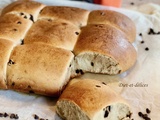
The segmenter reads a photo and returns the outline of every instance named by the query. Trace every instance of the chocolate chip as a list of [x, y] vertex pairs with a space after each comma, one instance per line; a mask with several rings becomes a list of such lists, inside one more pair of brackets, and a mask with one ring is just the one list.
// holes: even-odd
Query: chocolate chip
[[34, 93], [34, 91], [33, 90], [29, 90], [29, 93]]
[[75, 32], [76, 35], [79, 35], [79, 32]]
[[129, 4], [134, 5], [134, 3], [132, 2]]
[[31, 15], [30, 13], [30, 19], [33, 23], [34, 21], [33, 15]]
[[94, 66], [94, 64], [95, 63], [91, 62], [91, 66]]
[[28, 84], [28, 88], [31, 88], [30, 84], [29, 86]]
[[149, 48], [147, 47], [144, 49], [147, 51], [149, 51]]
[[119, 75], [121, 72], [121, 70], [119, 70], [118, 73]]
[[85, 73], [80, 69], [81, 70], [79, 70], [82, 75]]
[[96, 87], [100, 87], [102, 86], [96, 85]]
[[149, 35], [154, 34], [156, 34], [152, 28], [150, 28], [148, 33]]
[[5, 115], [2, 113], [0, 113], [0, 117], [3, 117]]
[[16, 113], [15, 115], [15, 119], [19, 119], [19, 117]]
[[14, 86], [15, 84], [15, 82], [11, 82], [13, 83], [10, 85]]
[[75, 72], [78, 74], [80, 71], [77, 69]]
[[71, 67], [71, 64], [68, 66]]
[[156, 33], [159, 34], [160, 34], [160, 30], [159, 32]]
[[24, 13], [20, 13], [20, 15], [24, 15]]
[[10, 116], [11, 119], [14, 119], [15, 118], [15, 114], [12, 113]]
[[8, 63], [9, 66], [13, 64], [15, 64], [15, 62], [14, 62], [10, 59]]
[[27, 16], [24, 16], [25, 19], [27, 19]]
[[19, 22], [18, 20], [17, 24], [21, 24], [20, 20]]
[[139, 36], [142, 36], [142, 33], [140, 33]]
[[12, 29], [15, 31], [17, 31], [17, 29]]
[[5, 111], [4, 116], [4, 117], [8, 117], [9, 116]]
[[111, 106], [107, 106], [108, 111], [110, 112], [111, 108]]
[[128, 114], [125, 116], [131, 118], [131, 113], [129, 114]]
[[147, 108], [146, 109], [146, 113], [150, 114], [148, 113], [152, 112]]
[[104, 118], [108, 117], [108, 113], [109, 114], [108, 110], [106, 110], [104, 116]]
[[25, 44], [24, 43], [24, 39], [21, 40], [21, 45]]
[[41, 118], [38, 120], [44, 120], [46, 119]]
[[102, 84], [107, 85], [105, 82], [102, 82]]
[[145, 42], [142, 40], [141, 43], [142, 44]]
[[143, 116], [142, 112], [138, 112], [138, 114], [141, 118]]
[[39, 119], [39, 116], [35, 114], [34, 117], [34, 119]]
[[53, 19], [48, 19], [49, 22], [53, 21], [51, 20]]

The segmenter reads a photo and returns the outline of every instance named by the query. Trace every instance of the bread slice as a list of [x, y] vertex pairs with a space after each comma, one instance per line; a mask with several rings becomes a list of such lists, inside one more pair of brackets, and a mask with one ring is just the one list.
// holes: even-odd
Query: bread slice
[[80, 28], [68, 22], [66, 22], [62, 20], [53, 20], [45, 18], [44, 19], [40, 19], [35, 23], [33, 25], [29, 31], [28, 32], [24, 40], [24, 42], [25, 44], [37, 42], [41, 42], [47, 44], [53, 45], [53, 46], [70, 50], [74, 50], [73, 49], [77, 40], [78, 36], [80, 32]]
[[73, 62], [72, 63], [72, 77], [76, 75], [81, 73], [86, 72], [100, 73], [113, 75], [114, 74], [118, 74], [123, 72], [127, 70], [134, 65], [137, 56], [135, 48], [133, 46], [128, 40], [126, 36], [121, 30], [117, 29], [109, 24], [91, 24], [84, 27], [83, 27], [80, 35], [73, 51], [76, 56]]
[[136, 36], [136, 27], [134, 23], [130, 18], [125, 15], [124, 15], [121, 13], [115, 11], [107, 10], [93, 10], [95, 11], [91, 11], [89, 15], [88, 22], [88, 24], [108, 24], [113, 26], [120, 30], [122, 30], [126, 35], [129, 41], [132, 42], [135, 40]]
[[123, 100], [121, 96], [117, 94], [109, 87], [103, 82], [97, 81], [99, 80], [80, 79], [72, 80], [62, 93], [56, 104], [56, 112], [57, 112], [59, 116], [66, 120], [130, 120], [131, 116], [131, 110], [129, 106], [126, 102], [127, 101]]
[[23, 0], [19, 1], [21, 0], [17, 1], [16, 1], [12, 3], [5, 7], [2, 11], [2, 16], [5, 14], [16, 14], [23, 17], [23, 18], [31, 20], [32, 22], [36, 21], [40, 11], [42, 10], [40, 9], [43, 9], [45, 5], [41, 3], [33, 1]]
[[0, 89], [7, 89], [7, 83], [5, 82], [7, 82], [6, 78], [7, 64], [8, 63], [11, 52], [14, 46], [14, 43], [8, 40], [2, 39], [0, 39]]
[[44, 18], [57, 19], [62, 20], [60, 19], [68, 21], [73, 24], [80, 27], [83, 26], [84, 26], [88, 23], [87, 22], [89, 11], [83, 9], [71, 7], [59, 6], [48, 6], [44, 7], [44, 8], [40, 14], [39, 19]]
[[40, 94], [49, 96], [56, 97], [60, 94], [63, 89], [63, 88], [68, 81], [70, 76], [69, 73], [70, 73], [69, 66], [71, 61], [73, 57], [73, 55], [70, 51], [58, 48], [56, 48], [52, 46], [44, 44], [37, 43], [35, 44], [30, 44], [20, 45], [14, 48], [11, 55], [9, 60], [11, 64], [8, 64], [7, 71], [7, 82], [9, 89], [12, 89], [18, 91], [24, 92], [28, 92]]
[[31, 26], [32, 24], [32, 22], [28, 20], [14, 14], [7, 14], [5, 15], [0, 17], [0, 38], [5, 39], [12, 41], [17, 44], [20, 44], [24, 38], [25, 36], [25, 35]]

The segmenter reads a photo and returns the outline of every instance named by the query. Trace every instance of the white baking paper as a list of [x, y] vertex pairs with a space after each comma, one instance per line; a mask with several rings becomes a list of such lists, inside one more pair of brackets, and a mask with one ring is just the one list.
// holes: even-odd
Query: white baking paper
[[[153, 120], [160, 120], [160, 35], [149, 35], [147, 34], [150, 28], [153, 28], [156, 32], [160, 31], [160, 14], [159, 10], [160, 6], [155, 4], [149, 4], [137, 7], [125, 9], [120, 9], [109, 7], [102, 6], [79, 2], [75, 2], [59, 0], [55, 1], [49, 0], [36, 0], [45, 4], [50, 5], [72, 6], [86, 9], [90, 10], [99, 9], [109, 9], [117, 11], [122, 13], [126, 15], [132, 19], [135, 23], [137, 28], [137, 35], [136, 40], [134, 44], [137, 49], [138, 56], [136, 64], [129, 70], [121, 75], [113, 76], [94, 74], [85, 74], [82, 78], [89, 78], [98, 79], [107, 82], [109, 86], [113, 89], [125, 99], [128, 101], [132, 108], [133, 112], [133, 116], [134, 120], [143, 120], [138, 116], [138, 112], [141, 111], [145, 114], [145, 109], [148, 108], [152, 111], [148, 116]], [[60, 120], [60, 118], [56, 115], [55, 110], [55, 104], [57, 99], [53, 98], [36, 95], [32, 95], [20, 93], [9, 90], [0, 90], [0, 114], [5, 112], [9, 113], [15, 113], [19, 115], [19, 120], [34, 120], [33, 115], [36, 114], [40, 117], [50, 120]], [[0, 8], [1, 9], [14, 0], [0, 0]], [[7, 120], [7, 118], [0, 118], [0, 120]], [[149, 51], [144, 50], [148, 46]], [[142, 45], [141, 42], [143, 39], [144, 43]], [[142, 33], [142, 36], [139, 36], [139, 33]]]

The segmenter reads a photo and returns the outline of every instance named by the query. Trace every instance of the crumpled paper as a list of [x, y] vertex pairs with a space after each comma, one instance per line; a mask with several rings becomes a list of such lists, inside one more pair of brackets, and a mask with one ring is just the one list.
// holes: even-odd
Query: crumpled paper
[[[91, 78], [100, 80], [105, 82], [125, 99], [126, 99], [132, 108], [133, 112], [133, 116], [134, 120], [139, 120], [143, 119], [138, 116], [138, 112], [140, 111], [144, 113], [146, 108], [150, 108], [151, 112], [148, 116], [153, 120], [159, 120], [160, 118], [160, 69], [159, 71], [160, 65], [160, 35], [148, 35], [149, 29], [153, 28], [155, 32], [160, 32], [160, 6], [155, 4], [148, 4], [137, 7], [125, 9], [121, 9], [96, 5], [85, 3], [78, 2], [64, 1], [36, 0], [48, 5], [56, 5], [71, 6], [78, 7], [90, 10], [99, 9], [108, 9], [117, 11], [122, 13], [126, 15], [132, 19], [135, 23], [137, 28], [137, 35], [136, 40], [134, 44], [137, 50], [138, 56], [136, 64], [128, 71], [120, 75], [112, 76], [86, 73], [82, 78]], [[10, 114], [14, 113], [18, 114], [20, 120], [34, 120], [34, 114], [37, 114], [40, 118], [44, 118], [50, 120], [61, 120], [55, 112], [55, 104], [57, 99], [53, 98], [36, 95], [30, 94], [19, 93], [14, 91], [8, 90], [0, 90], [0, 114], [5, 112]], [[0, 10], [8, 4], [16, 0], [0, 0]], [[9, 120], [9, 118], [0, 118], [0, 120]], [[148, 51], [145, 50], [146, 47], [148, 47]], [[138, 36], [141, 32], [142, 36]], [[142, 40], [145, 43], [141, 43]]]

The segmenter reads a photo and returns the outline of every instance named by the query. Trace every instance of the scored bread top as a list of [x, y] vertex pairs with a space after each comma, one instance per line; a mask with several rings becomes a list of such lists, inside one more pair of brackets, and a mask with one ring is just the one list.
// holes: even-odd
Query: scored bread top
[[55, 20], [49, 19], [43, 18], [45, 19], [40, 19], [35, 23], [33, 25], [28, 32], [24, 40], [24, 42], [25, 44], [37, 42], [41, 42], [47, 44], [53, 45], [53, 46], [70, 50], [73, 50], [75, 44], [77, 40], [78, 36], [80, 32], [80, 28], [68, 22], [61, 20]]
[[88, 22], [88, 24], [109, 24], [116, 27], [118, 29], [122, 30], [126, 35], [128, 39], [128, 41], [133, 42], [134, 42], [134, 41], [136, 37], [136, 29], [135, 25], [131, 19], [124, 15], [118, 12], [109, 10], [93, 10], [95, 11], [91, 11], [89, 15]]
[[68, 71], [70, 63], [73, 57], [73, 55], [70, 51], [58, 48], [49, 45], [37, 43], [35, 44], [29, 44], [16, 46], [12, 52], [11, 56], [10, 56], [9, 60], [12, 61], [11, 64], [8, 65], [7, 70], [7, 74], [8, 86], [10, 89], [14, 89], [20, 91], [29, 92], [31, 89], [34, 93], [43, 94], [41, 95], [55, 96], [59, 95], [64, 85], [68, 82], [69, 78], [67, 78]]
[[39, 18], [39, 19], [44, 18], [58, 19], [62, 19], [68, 21], [77, 26], [84, 26], [88, 23], [87, 22], [89, 11], [83, 9], [71, 7], [59, 6], [46, 6], [41, 12]]
[[17, 1], [12, 3], [5, 7], [2, 11], [2, 15], [9, 13], [17, 13], [24, 14], [28, 14], [33, 16], [33, 21], [37, 20], [38, 15], [40, 11], [45, 5], [41, 3], [33, 1], [29, 1], [23, 0], [21, 1]]
[[110, 25], [111, 24], [90, 24], [85, 27], [83, 27], [80, 35], [78, 39], [74, 49], [73, 52], [77, 55], [89, 52], [96, 53], [110, 57], [116, 61], [117, 61], [122, 68], [122, 72], [126, 70], [131, 67], [135, 63], [137, 55], [136, 52], [135, 48], [133, 46], [128, 40], [125, 34], [120, 30], [115, 27]]
[[6, 73], [7, 69], [6, 71], [8, 61], [12, 50], [14, 46], [14, 43], [11, 41], [3, 39], [0, 39], [0, 89], [7, 89], [7, 84]]
[[24, 39], [25, 35], [32, 24], [33, 23], [29, 20], [23, 18], [14, 14], [7, 14], [5, 15], [0, 17], [0, 38], [6, 39], [12, 41], [16, 43], [20, 43], [20, 41]]

